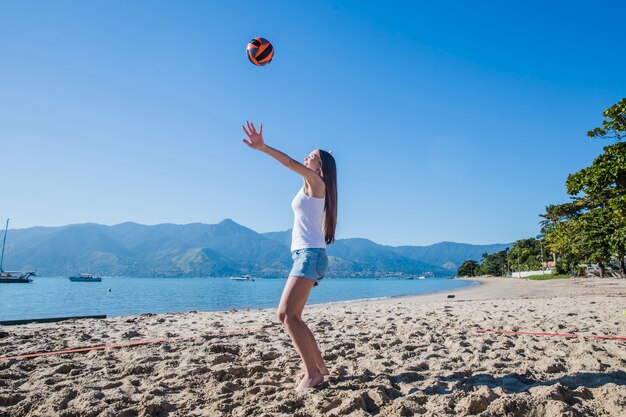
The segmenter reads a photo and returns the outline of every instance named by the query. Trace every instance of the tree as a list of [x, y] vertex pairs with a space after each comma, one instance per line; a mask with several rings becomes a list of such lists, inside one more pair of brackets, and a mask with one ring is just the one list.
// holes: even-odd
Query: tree
[[626, 143], [620, 142], [622, 138], [626, 137], [626, 97], [616, 104], [603, 112], [604, 119], [601, 128], [596, 128], [588, 132], [588, 138], [616, 139], [617, 143], [604, 147], [604, 153], [595, 159], [591, 166], [569, 176], [566, 184], [569, 193], [573, 195], [582, 195], [586, 210], [600, 210], [603, 214], [602, 218], [610, 234], [606, 242], [607, 249], [618, 258], [620, 275], [626, 278], [626, 269], [624, 261], [626, 254]]
[[566, 183], [567, 191], [573, 201], [569, 203], [547, 206], [542, 225], [545, 230], [546, 242], [552, 251], [563, 257], [569, 271], [573, 271], [580, 262], [592, 262], [598, 264], [601, 276], [604, 276], [604, 266], [614, 257], [618, 258], [620, 275], [626, 277], [624, 258], [626, 254], [626, 143], [619, 142], [626, 136], [626, 98], [603, 112], [604, 119], [601, 126], [586, 133], [589, 138], [616, 139], [617, 143], [604, 147], [604, 153], [597, 157], [590, 166], [568, 176]]
[[475, 276], [477, 269], [478, 271], [479, 263], [474, 260], [466, 260], [462, 264], [457, 271], [457, 276], [468, 276], [472, 277]]
[[[541, 227], [540, 231], [543, 239], [545, 240], [546, 235], [547, 235], [555, 229], [559, 221], [562, 221], [564, 214], [565, 216], [563, 205], [555, 205], [551, 204], [551, 205], [546, 206], [546, 212], [539, 215], [545, 219], [540, 222]], [[557, 252], [552, 251], [554, 265], [558, 264], [557, 263]]]
[[616, 104], [603, 112], [603, 116], [606, 120], [603, 120], [601, 128], [596, 128], [588, 132], [587, 135], [590, 138], [615, 139], [619, 142], [622, 138], [626, 136], [626, 98], [623, 98]]
[[516, 271], [529, 270], [537, 270], [542, 268], [541, 263], [541, 242], [534, 238], [529, 238], [516, 241], [511, 249], [508, 253], [508, 262]]
[[553, 252], [558, 254], [558, 260], [556, 264], [556, 274], [568, 273], [576, 274], [576, 265], [580, 263], [583, 256], [579, 251], [578, 245], [576, 245], [576, 241], [579, 234], [577, 230], [577, 225], [575, 220], [560, 220], [556, 226], [547, 233], [545, 238], [546, 244]]
[[491, 254], [485, 253], [482, 256], [482, 262], [479, 269], [479, 274], [484, 275], [489, 275], [504, 276], [508, 274], [507, 257], [510, 248], [506, 248], [505, 250]]

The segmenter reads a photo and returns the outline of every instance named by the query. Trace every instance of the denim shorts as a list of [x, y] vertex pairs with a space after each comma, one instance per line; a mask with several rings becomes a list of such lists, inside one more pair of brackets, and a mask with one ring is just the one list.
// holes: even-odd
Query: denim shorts
[[293, 266], [289, 274], [289, 276], [301, 277], [309, 279], [315, 282], [314, 286], [318, 285], [319, 281], [323, 279], [328, 267], [328, 257], [327, 257], [325, 248], [306, 248], [292, 251]]

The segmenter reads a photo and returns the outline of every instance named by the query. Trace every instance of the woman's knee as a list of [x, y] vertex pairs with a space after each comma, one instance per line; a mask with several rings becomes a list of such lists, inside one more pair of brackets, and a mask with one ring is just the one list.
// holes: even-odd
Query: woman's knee
[[278, 319], [283, 325], [287, 325], [296, 321], [300, 320], [300, 319], [299, 315], [294, 312], [286, 311], [281, 311], [279, 310], [277, 314]]

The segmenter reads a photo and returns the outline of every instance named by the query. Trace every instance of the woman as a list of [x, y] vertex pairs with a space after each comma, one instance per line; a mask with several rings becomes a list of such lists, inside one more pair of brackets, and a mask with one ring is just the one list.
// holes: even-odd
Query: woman
[[334, 241], [337, 213], [336, 162], [330, 153], [319, 149], [312, 151], [304, 160], [303, 165], [283, 153], [265, 144], [262, 135], [262, 123], [258, 132], [252, 123], [246, 122], [247, 127], [242, 127], [249, 140], [243, 139], [244, 143], [250, 147], [270, 155], [285, 166], [303, 177], [304, 184], [291, 203], [294, 214], [291, 248], [294, 264], [282, 294], [278, 310], [278, 318], [284, 326], [302, 360], [305, 374], [302, 380], [296, 387], [297, 391], [313, 388], [324, 380], [324, 376], [329, 374], [313, 335], [302, 319], [302, 312], [312, 287], [317, 285], [324, 276], [329, 262], [324, 247]]

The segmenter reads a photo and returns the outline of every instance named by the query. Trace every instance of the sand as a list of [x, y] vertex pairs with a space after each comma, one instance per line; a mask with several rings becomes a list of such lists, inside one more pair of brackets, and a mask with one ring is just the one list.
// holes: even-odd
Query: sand
[[0, 327], [0, 357], [73, 348], [183, 337], [187, 339], [81, 353], [49, 355], [28, 359], [0, 360], [0, 416], [407, 416], [411, 415], [550, 416], [626, 416], [626, 341], [572, 337], [478, 333], [480, 329], [626, 337], [626, 279], [575, 279], [538, 282], [507, 278], [484, 278], [481, 286], [455, 291], [453, 300], [445, 293], [368, 302], [305, 307], [304, 318], [316, 336], [332, 375], [316, 389], [298, 395], [292, 388], [301, 376], [300, 362], [285, 331], [276, 325], [275, 310], [256, 310], [213, 313], [195, 312]]

